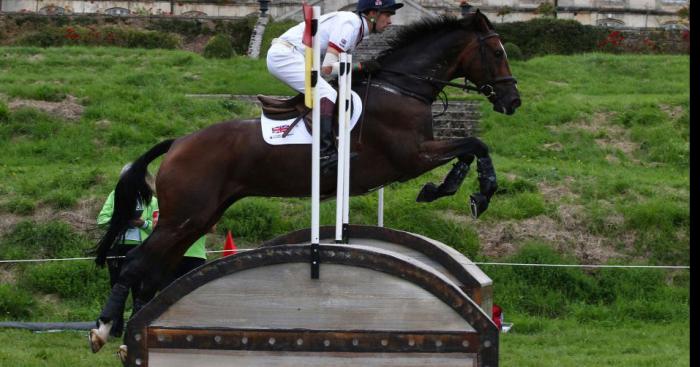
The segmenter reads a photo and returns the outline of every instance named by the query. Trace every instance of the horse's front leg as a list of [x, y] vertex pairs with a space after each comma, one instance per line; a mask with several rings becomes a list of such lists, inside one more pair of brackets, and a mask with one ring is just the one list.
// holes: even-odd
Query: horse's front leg
[[422, 189], [417, 198], [417, 202], [430, 202], [444, 196], [453, 195], [458, 190], [469, 171], [471, 164], [476, 157], [477, 163], [477, 168], [480, 191], [470, 195], [470, 207], [473, 217], [477, 218], [487, 209], [491, 198], [497, 189], [497, 183], [495, 171], [488, 150], [488, 146], [477, 138], [471, 137], [459, 139], [442, 141], [429, 141], [421, 144], [421, 159], [427, 163], [431, 163], [437, 166], [457, 157], [458, 159], [440, 186], [428, 182]]

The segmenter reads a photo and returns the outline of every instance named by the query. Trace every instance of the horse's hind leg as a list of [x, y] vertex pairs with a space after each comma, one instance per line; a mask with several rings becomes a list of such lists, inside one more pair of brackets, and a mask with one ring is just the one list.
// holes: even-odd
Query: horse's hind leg
[[122, 318], [127, 298], [131, 287], [138, 282], [139, 274], [144, 270], [138, 271], [144, 268], [142, 264], [139, 264], [140, 259], [131, 260], [133, 254], [140, 246], [130, 251], [123, 267], [118, 280], [112, 288], [106, 304], [101, 313], [97, 321], [97, 328], [91, 329], [88, 336], [92, 353], [98, 352], [107, 341], [114, 321]]
[[151, 292], [159, 283], [167, 272], [175, 266], [186, 250], [188, 245], [206, 232], [205, 225], [197, 226], [193, 225], [186, 228], [171, 229], [160, 224], [143, 244], [129, 251], [118, 280], [112, 290], [107, 302], [100, 315], [97, 322], [97, 328], [91, 330], [89, 335], [92, 352], [97, 352], [106, 343], [113, 321], [123, 316], [126, 301], [130, 286], [143, 282], [142, 291], [134, 305], [142, 305], [151, 300], [143, 297], [152, 297], [155, 292]]

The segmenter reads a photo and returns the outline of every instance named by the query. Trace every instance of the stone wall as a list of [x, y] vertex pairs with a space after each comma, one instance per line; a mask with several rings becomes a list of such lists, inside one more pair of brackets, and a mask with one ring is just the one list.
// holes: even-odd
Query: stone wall
[[[202, 17], [239, 17], [258, 13], [260, 6], [258, 0], [149, 0], [127, 1], [99, 0], [0, 0], [0, 12], [25, 12], [102, 13], [123, 11], [133, 15], [168, 15]], [[642, 28], [680, 25], [682, 27], [688, 26], [677, 15], [678, 10], [689, 5], [689, 0], [557, 0], [557, 17], [565, 19], [574, 19], [585, 25], [599, 25]], [[472, 6], [481, 10], [494, 22], [526, 21], [539, 15], [534, 11], [542, 2], [554, 0], [468, 0]], [[398, 0], [406, 5], [394, 18], [394, 25], [406, 24], [426, 16], [432, 16], [445, 14], [460, 15], [459, 0]], [[285, 19], [301, 20], [300, 4], [302, 0], [270, 0], [268, 13], [274, 20]], [[358, 0], [310, 0], [309, 4], [321, 6], [323, 12], [353, 9]], [[504, 15], [498, 15], [506, 6], [510, 11]]]

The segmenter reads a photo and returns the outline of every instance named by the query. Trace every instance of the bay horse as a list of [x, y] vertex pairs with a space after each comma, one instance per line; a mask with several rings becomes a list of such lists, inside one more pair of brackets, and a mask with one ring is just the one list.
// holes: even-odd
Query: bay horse
[[[426, 184], [416, 201], [430, 201], [457, 192], [473, 160], [477, 161], [479, 192], [471, 195], [471, 208], [476, 217], [484, 211], [497, 187], [496, 176], [486, 144], [474, 137], [438, 141], [433, 138], [431, 105], [443, 88], [457, 77], [474, 83], [499, 113], [512, 114], [521, 103], [502, 43], [489, 20], [477, 10], [463, 18], [446, 17], [421, 21], [405, 27], [390, 44], [390, 48], [377, 58], [382, 67], [371, 79], [355, 83], [354, 88], [365, 102], [360, 125], [353, 130], [351, 140], [357, 156], [352, 162], [351, 195], [361, 195], [393, 182], [409, 180], [457, 158], [456, 162], [441, 185]], [[152, 193], [144, 178], [149, 162], [166, 153], [157, 174], [156, 183], [160, 213], [158, 224], [143, 244], [130, 251], [122, 271], [89, 337], [93, 352], [97, 352], [107, 340], [112, 322], [121, 318], [130, 286], [142, 281], [141, 297], [136, 303], [138, 308], [154, 296], [162, 280], [178, 263], [189, 246], [211, 228], [231, 204], [244, 197], [310, 197], [311, 150], [309, 145], [268, 145], [263, 140], [259, 119], [220, 122], [185, 136], [161, 142], [136, 159], [118, 182], [115, 191], [115, 209], [107, 231], [95, 248], [97, 265], [104, 265], [107, 252], [125, 230], [134, 213], [137, 197], [148, 203]], [[336, 181], [333, 171], [321, 176], [321, 198], [333, 197]]]

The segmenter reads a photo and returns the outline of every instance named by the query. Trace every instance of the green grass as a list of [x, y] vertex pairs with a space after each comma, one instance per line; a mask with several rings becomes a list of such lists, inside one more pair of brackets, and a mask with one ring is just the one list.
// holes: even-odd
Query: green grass
[[[543, 319], [506, 314], [507, 321], [516, 323], [512, 332], [500, 335], [500, 367], [597, 367], [601, 366], [644, 367], [689, 366], [689, 323], [678, 322], [652, 325], [638, 322], [603, 323], [578, 323], [574, 321]], [[0, 365], [70, 367], [95, 366], [121, 366], [114, 353], [119, 343], [111, 340], [100, 353], [92, 355], [87, 346], [86, 332], [39, 333], [17, 330], [0, 330], [0, 344], [5, 345], [22, 345], [22, 348], [5, 348], [0, 351]]]
[[[621, 264], [689, 264], [689, 60], [688, 56], [587, 54], [570, 56], [550, 56], [511, 62], [524, 105], [512, 116], [499, 115], [483, 102], [480, 138], [489, 145], [501, 185], [488, 210], [478, 221], [469, 220], [468, 195], [478, 189], [474, 167], [456, 196], [427, 204], [414, 201], [424, 182], [440, 183], [450, 166], [444, 166], [410, 181], [386, 186], [384, 220], [388, 227], [420, 233], [453, 246], [473, 259], [577, 263], [574, 245], [553, 243], [546, 238], [510, 238], [521, 249], [508, 258], [486, 258], [480, 230], [545, 218], [573, 232], [593, 235], [620, 255], [609, 262]], [[18, 219], [0, 235], [0, 259], [83, 255], [100, 231], [75, 232], [64, 223], [41, 219], [46, 213], [77, 212], [94, 217], [107, 194], [113, 189], [120, 167], [163, 139], [180, 136], [223, 120], [256, 116], [257, 108], [231, 100], [187, 98], [185, 94], [292, 94], [291, 90], [266, 73], [264, 58], [207, 59], [185, 51], [71, 47], [62, 48], [0, 47], [0, 215]], [[503, 366], [654, 366], [687, 365], [689, 272], [622, 270], [599, 271], [522, 269], [484, 266], [484, 271], [495, 280], [495, 300], [516, 325], [513, 333], [502, 337], [501, 358]], [[0, 320], [72, 321], [92, 319], [106, 297], [106, 271], [86, 263], [0, 266], [1, 285]], [[308, 199], [247, 198], [228, 209], [218, 226], [219, 236], [230, 229], [239, 247], [257, 246], [261, 241], [310, 225]], [[37, 334], [0, 330], [0, 345], [23, 345], [19, 348], [0, 348], [0, 365], [57, 366], [118, 363], [111, 353], [90, 356], [81, 333]], [[73, 95], [85, 109], [79, 121], [71, 121], [29, 108], [13, 110], [7, 107], [14, 98], [60, 102]], [[351, 198], [351, 223], [376, 224], [376, 194]], [[578, 207], [576, 228], [568, 227], [559, 211], [563, 206]], [[335, 212], [333, 200], [321, 205], [321, 224], [333, 224]], [[482, 97], [448, 89], [449, 98], [484, 101]], [[286, 26], [274, 26], [266, 33], [265, 46]], [[561, 189], [564, 195], [551, 195], [547, 188]], [[149, 167], [156, 172], [159, 159]]]

